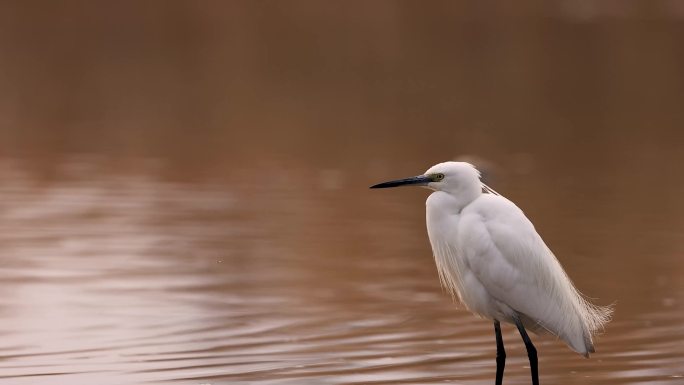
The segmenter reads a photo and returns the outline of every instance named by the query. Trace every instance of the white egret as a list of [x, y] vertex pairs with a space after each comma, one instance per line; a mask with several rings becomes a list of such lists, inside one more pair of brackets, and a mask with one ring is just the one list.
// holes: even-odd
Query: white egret
[[482, 317], [493, 320], [497, 347], [496, 385], [501, 385], [506, 358], [499, 322], [508, 322], [516, 326], [525, 344], [529, 358], [533, 385], [538, 385], [537, 352], [526, 331], [548, 332], [560, 338], [573, 350], [587, 357], [594, 352], [592, 336], [608, 322], [613, 309], [592, 305], [577, 290], [557, 260], [523, 212], [512, 202], [500, 195], [480, 181], [480, 174], [471, 164], [463, 162], [444, 162], [431, 167], [424, 175], [377, 184], [370, 188], [384, 188], [413, 185], [426, 187], [434, 191], [426, 200], [426, 215], [427, 229], [441, 283], [453, 297], [457, 297], [468, 310]]

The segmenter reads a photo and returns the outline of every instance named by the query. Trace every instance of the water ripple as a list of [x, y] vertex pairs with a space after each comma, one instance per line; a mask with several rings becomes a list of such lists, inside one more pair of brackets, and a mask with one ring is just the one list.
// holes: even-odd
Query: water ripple
[[[491, 324], [456, 308], [438, 286], [423, 234], [416, 231], [414, 222], [399, 222], [374, 233], [372, 219], [346, 216], [343, 210], [332, 212], [331, 197], [341, 206], [357, 204], [352, 196], [346, 204], [340, 197], [293, 189], [262, 189], [249, 181], [230, 184], [168, 182], [143, 169], [136, 175], [112, 177], [95, 172], [72, 180], [33, 184], [30, 176], [0, 176], [0, 247], [1, 255], [0, 333], [4, 342], [0, 349], [0, 383], [15, 384], [231, 383], [296, 384], [373, 384], [488, 383], [493, 379], [495, 346]], [[598, 340], [597, 352], [590, 361], [580, 358], [551, 337], [537, 337], [542, 381], [575, 384], [681, 384], [684, 373], [684, 308], [684, 289], [677, 257], [661, 255], [673, 268], [658, 271], [648, 291], [620, 302], [615, 320]], [[527, 379], [529, 369], [523, 346], [514, 328], [503, 328], [508, 355], [507, 378]], [[618, 277], [593, 289], [630, 288], [628, 277]], [[603, 282], [598, 272], [585, 271], [578, 275], [585, 283]], [[565, 260], [568, 269], [577, 271], [570, 258]], [[342, 220], [330, 223], [331, 214]], [[627, 268], [617, 273], [632, 274]]]

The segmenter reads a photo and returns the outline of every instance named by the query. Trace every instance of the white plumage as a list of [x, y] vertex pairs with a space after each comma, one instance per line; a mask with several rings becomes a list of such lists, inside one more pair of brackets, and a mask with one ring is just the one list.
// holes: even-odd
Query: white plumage
[[[434, 191], [426, 201], [426, 215], [427, 229], [440, 279], [444, 287], [470, 311], [483, 317], [494, 320], [498, 329], [498, 320], [515, 324], [516, 320], [529, 330], [554, 334], [567, 343], [570, 348], [586, 357], [594, 351], [592, 336], [608, 322], [612, 309], [608, 307], [599, 307], [590, 303], [577, 291], [554, 255], [536, 231], [533, 225], [516, 205], [480, 182], [479, 173], [472, 165], [462, 162], [445, 162], [433, 166], [423, 175], [373, 186], [374, 188], [391, 187], [410, 184], [426, 186]], [[533, 379], [536, 374], [536, 349]], [[497, 383], [501, 379], [497, 369]]]

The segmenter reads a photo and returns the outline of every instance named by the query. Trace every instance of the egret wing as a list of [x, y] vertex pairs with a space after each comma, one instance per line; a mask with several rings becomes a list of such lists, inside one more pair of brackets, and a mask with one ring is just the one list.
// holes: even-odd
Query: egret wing
[[521, 318], [527, 328], [536, 331], [545, 329], [565, 340], [575, 350], [584, 354], [593, 351], [590, 334], [607, 322], [609, 310], [596, 307], [586, 302], [577, 291], [553, 254], [545, 244], [523, 212], [513, 203], [501, 196], [483, 195], [464, 210], [458, 227], [457, 248], [464, 258], [472, 272], [493, 298], [501, 304], [503, 309], [514, 311], [509, 316]]

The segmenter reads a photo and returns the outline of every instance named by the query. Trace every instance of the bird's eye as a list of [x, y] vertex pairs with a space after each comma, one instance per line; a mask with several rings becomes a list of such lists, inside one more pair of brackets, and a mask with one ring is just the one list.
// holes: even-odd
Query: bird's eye
[[445, 176], [443, 173], [438, 173], [433, 175], [433, 181], [437, 182], [443, 180]]

